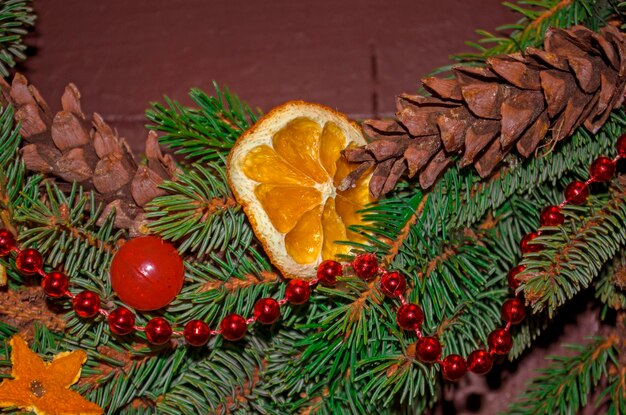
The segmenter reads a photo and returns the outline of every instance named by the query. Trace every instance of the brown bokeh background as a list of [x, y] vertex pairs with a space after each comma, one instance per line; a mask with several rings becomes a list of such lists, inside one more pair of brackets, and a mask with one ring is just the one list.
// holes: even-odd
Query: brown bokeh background
[[[495, 30], [497, 26], [516, 21], [520, 17], [499, 4], [501, 0], [320, 0], [222, 1], [190, 0], [118, 0], [96, 1], [74, 0], [36, 0], [34, 6], [39, 16], [35, 32], [28, 39], [30, 58], [18, 67], [40, 90], [53, 109], [60, 107], [59, 100], [65, 84], [73, 81], [81, 91], [85, 113], [98, 112], [124, 136], [138, 152], [142, 149], [145, 132], [144, 112], [150, 101], [162, 100], [163, 94], [191, 105], [186, 93], [193, 86], [212, 92], [212, 80], [229, 87], [250, 104], [265, 111], [287, 100], [300, 99], [318, 102], [338, 109], [354, 118], [391, 115], [394, 110], [394, 96], [399, 93], [417, 91], [421, 77], [437, 67], [449, 64], [448, 55], [471, 50], [464, 41], [478, 39], [474, 29]], [[457, 386], [448, 386], [444, 393], [446, 402], [435, 412], [449, 414], [493, 414], [505, 408], [537, 368], [545, 365], [544, 356], [549, 353], [561, 353], [560, 341], [577, 341], [598, 331], [597, 310], [587, 311], [589, 294], [572, 304], [568, 318], [557, 323], [532, 352], [516, 363], [499, 368], [487, 377], [469, 376]]]

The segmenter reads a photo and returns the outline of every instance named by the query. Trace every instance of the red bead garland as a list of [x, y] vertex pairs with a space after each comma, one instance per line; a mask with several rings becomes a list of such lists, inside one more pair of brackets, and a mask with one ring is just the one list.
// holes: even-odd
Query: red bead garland
[[385, 271], [382, 275], [380, 281], [380, 288], [383, 293], [390, 298], [394, 298], [398, 297], [403, 294], [406, 288], [406, 281], [404, 277], [399, 272], [395, 271]]
[[526, 314], [525, 307], [524, 303], [519, 298], [515, 297], [507, 300], [503, 303], [501, 310], [501, 315], [503, 320], [508, 323], [514, 324], [518, 324], [524, 319]]
[[558, 226], [563, 224], [565, 220], [564, 216], [561, 212], [561, 208], [558, 206], [548, 206], [542, 210], [540, 217], [540, 226], [544, 227], [547, 226]]
[[520, 273], [525, 269], [525, 265], [517, 265], [510, 270], [507, 275], [507, 279], [509, 284], [513, 290], [515, 290], [519, 287], [520, 283], [517, 279], [516, 276]]
[[111, 312], [108, 317], [108, 322], [110, 330], [112, 333], [123, 336], [131, 333], [134, 329], [135, 321], [135, 317], [133, 313], [125, 307], [121, 306]]
[[452, 354], [447, 356], [446, 356], [441, 364], [442, 366], [442, 371], [444, 376], [447, 380], [454, 381], [458, 380], [464, 376], [467, 371], [467, 364], [465, 359], [461, 356], [457, 354]]
[[416, 304], [404, 304], [398, 309], [396, 318], [398, 326], [405, 330], [416, 330], [420, 327], [424, 320], [424, 314], [420, 306]]
[[0, 257], [6, 256], [16, 248], [16, 242], [15, 238], [11, 232], [5, 229], [0, 229]]
[[605, 182], [611, 179], [615, 172], [615, 162], [607, 157], [601, 156], [592, 163], [590, 167], [590, 173], [592, 181], [601, 182]]
[[280, 307], [279, 302], [272, 298], [262, 298], [256, 302], [254, 309], [254, 316], [256, 320], [264, 324], [271, 324], [277, 321], [280, 316]]
[[589, 195], [589, 190], [587, 184], [583, 182], [579, 181], [572, 181], [566, 188], [564, 192], [565, 198], [567, 202], [577, 205], [580, 205], [585, 203]]
[[161, 345], [167, 343], [170, 339], [172, 335], [172, 329], [169, 323], [164, 318], [160, 317], [155, 317], [149, 321], [145, 328], [145, 333], [147, 338], [149, 342], [155, 345]]
[[35, 249], [24, 249], [18, 253], [15, 261], [17, 270], [26, 275], [32, 275], [42, 271], [43, 263], [43, 259], [40, 253]]
[[205, 345], [208, 341], [210, 337], [211, 333], [210, 329], [206, 323], [200, 320], [190, 320], [185, 326], [183, 334], [186, 341], [189, 345], [199, 347]]
[[531, 232], [521, 238], [520, 245], [521, 253], [524, 254], [535, 252], [540, 252], [544, 247], [540, 244], [530, 242], [540, 235], [538, 232]]
[[416, 344], [416, 357], [423, 362], [430, 363], [437, 362], [440, 358], [442, 352], [442, 348], [441, 344], [437, 338], [424, 336], [424, 337], [419, 338]]
[[330, 286], [334, 286], [336, 283], [336, 278], [342, 275], [343, 271], [343, 266], [339, 262], [332, 260], [324, 260], [318, 267], [317, 274], [317, 278], [323, 285]]
[[85, 290], [76, 295], [73, 299], [73, 308], [76, 314], [81, 317], [86, 318], [90, 318], [96, 315], [100, 310], [100, 297], [94, 291]]
[[467, 359], [467, 369], [476, 374], [483, 375], [489, 372], [493, 365], [493, 358], [491, 354], [487, 351], [483, 349], [478, 349], [480, 350], [475, 350], [470, 353]]
[[56, 298], [63, 296], [68, 292], [69, 284], [69, 279], [63, 272], [54, 271], [45, 275], [43, 279], [41, 284], [44, 291], [49, 297]]
[[310, 286], [308, 282], [304, 280], [300, 279], [293, 279], [288, 282], [285, 291], [285, 297], [290, 304], [298, 305], [303, 304], [309, 300], [310, 294]]
[[509, 353], [513, 346], [513, 342], [512, 337], [509, 332], [505, 329], [495, 329], [489, 334], [487, 343], [488, 343], [490, 351], [496, 354], [501, 355], [505, 355]]
[[245, 336], [247, 329], [247, 323], [245, 319], [241, 316], [237, 314], [230, 314], [223, 318], [220, 324], [220, 331], [223, 337], [227, 340], [233, 341], [237, 341], [241, 339]]
[[378, 265], [378, 261], [375, 255], [370, 253], [362, 254], [357, 256], [352, 263], [352, 267], [356, 275], [360, 278], [366, 281], [370, 280], [378, 274], [379, 270]]

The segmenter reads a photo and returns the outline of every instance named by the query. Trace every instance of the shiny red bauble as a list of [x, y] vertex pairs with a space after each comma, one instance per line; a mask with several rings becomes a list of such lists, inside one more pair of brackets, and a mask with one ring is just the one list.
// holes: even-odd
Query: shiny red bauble
[[7, 255], [16, 248], [17, 244], [15, 238], [11, 232], [5, 229], [0, 229], [0, 257], [3, 257]]
[[161, 345], [166, 343], [170, 340], [172, 333], [172, 329], [169, 323], [164, 318], [160, 317], [156, 317], [151, 319], [148, 323], [145, 328], [145, 333], [148, 341], [155, 345]]
[[534, 231], [525, 235], [520, 241], [520, 245], [521, 253], [524, 254], [541, 251], [543, 248], [543, 244], [531, 243], [530, 242], [540, 235], [539, 233]]
[[572, 181], [566, 188], [564, 192], [565, 199], [570, 203], [577, 205], [580, 205], [585, 203], [589, 195], [589, 191], [588, 187], [584, 182], [578, 181]]
[[223, 318], [220, 324], [220, 330], [223, 337], [227, 340], [232, 341], [236, 341], [241, 339], [245, 336], [247, 329], [247, 324], [245, 319], [241, 316], [237, 314], [230, 314]]
[[563, 224], [565, 220], [564, 216], [561, 212], [561, 208], [558, 206], [551, 205], [553, 206], [548, 206], [543, 209], [540, 215], [540, 226], [558, 226]]
[[486, 350], [480, 349], [481, 350], [476, 350], [470, 353], [467, 359], [467, 366], [470, 371], [477, 374], [482, 375], [488, 373], [491, 369], [493, 365], [493, 358], [491, 354]]
[[592, 179], [597, 182], [605, 182], [610, 180], [614, 176], [615, 170], [615, 164], [613, 160], [607, 157], [602, 156], [594, 160], [590, 167], [590, 174]]
[[134, 330], [135, 320], [135, 316], [130, 310], [125, 307], [118, 307], [109, 314], [108, 319], [108, 324], [111, 332], [118, 335], [126, 335], [130, 333]]
[[444, 377], [448, 380], [453, 381], [458, 380], [464, 376], [467, 371], [467, 364], [464, 358], [457, 354], [452, 354], [445, 357], [442, 363], [442, 369]]
[[31, 275], [36, 273], [42, 270], [43, 264], [43, 259], [41, 254], [35, 249], [24, 249], [18, 253], [15, 262], [17, 269], [22, 273], [26, 275]]
[[616, 148], [620, 157], [625, 158], [626, 158], [626, 134], [620, 136], [616, 144]]
[[189, 345], [198, 347], [205, 345], [208, 341], [210, 337], [210, 330], [207, 324], [200, 320], [190, 320], [185, 326], [183, 333], [184, 337], [186, 341]]
[[101, 303], [100, 298], [95, 292], [86, 290], [79, 293], [73, 298], [72, 303], [75, 313], [79, 316], [83, 318], [90, 318], [94, 316], [99, 312]]
[[373, 278], [378, 274], [379, 270], [378, 265], [378, 261], [375, 255], [370, 253], [358, 255], [352, 262], [352, 266], [356, 275], [360, 278], [367, 281]]
[[517, 297], [506, 300], [501, 307], [501, 313], [502, 319], [506, 322], [513, 324], [519, 324], [525, 318], [526, 312], [524, 302]]
[[304, 280], [300, 279], [293, 279], [288, 282], [285, 291], [285, 297], [291, 304], [298, 305], [307, 302], [310, 296], [310, 286], [308, 282]]
[[426, 363], [430, 363], [438, 361], [441, 355], [442, 349], [441, 344], [437, 338], [433, 337], [429, 337], [425, 336], [417, 340], [416, 347], [416, 357], [421, 361]]
[[415, 330], [420, 327], [424, 320], [424, 314], [420, 306], [415, 304], [405, 304], [400, 307], [397, 312], [396, 318], [398, 326], [406, 330]]
[[278, 320], [280, 316], [280, 307], [278, 303], [275, 299], [271, 298], [261, 298], [255, 303], [254, 310], [254, 316], [256, 320], [264, 324], [271, 324]]
[[513, 346], [513, 342], [512, 337], [508, 331], [503, 329], [496, 329], [490, 333], [488, 337], [488, 345], [490, 350], [494, 353], [500, 355], [505, 355], [509, 353]]
[[69, 279], [63, 272], [54, 271], [45, 275], [41, 283], [43, 289], [47, 296], [55, 298], [60, 297], [66, 294], [68, 290], [69, 284]]
[[342, 275], [343, 271], [343, 267], [339, 262], [332, 260], [325, 260], [318, 266], [317, 275], [318, 280], [325, 286], [334, 286], [336, 283], [336, 278]]
[[519, 287], [520, 283], [518, 279], [516, 278], [518, 274], [522, 272], [525, 268], [525, 266], [523, 265], [517, 265], [510, 270], [507, 275], [507, 279], [510, 286], [513, 290], [515, 290]]
[[403, 294], [406, 288], [406, 281], [403, 275], [396, 271], [385, 271], [382, 275], [380, 279], [380, 288], [383, 293], [387, 296], [391, 298], [398, 297]]
[[155, 236], [146, 236], [129, 240], [116, 252], [112, 260], [110, 273], [112, 287], [121, 301], [133, 308], [144, 311], [160, 309], [170, 303], [176, 296], [182, 287], [184, 278], [184, 266], [181, 258], [174, 246]]

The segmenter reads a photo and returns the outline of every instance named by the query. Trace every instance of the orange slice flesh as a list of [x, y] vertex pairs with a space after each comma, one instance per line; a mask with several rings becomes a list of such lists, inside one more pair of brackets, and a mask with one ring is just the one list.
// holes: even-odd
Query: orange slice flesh
[[337, 185], [357, 166], [347, 163], [340, 155], [345, 147], [366, 144], [360, 131], [341, 114], [323, 106], [301, 102], [290, 102], [271, 111], [241, 137], [231, 151], [227, 165], [228, 180], [239, 203], [243, 206], [255, 233], [274, 264], [287, 277], [314, 278], [318, 264], [327, 259], [336, 259], [337, 255], [349, 253], [350, 247], [337, 241], [367, 242], [364, 237], [346, 228], [362, 223], [362, 216], [357, 212], [373, 201], [368, 192], [369, 174], [364, 175], [353, 188], [343, 191], [337, 190]]

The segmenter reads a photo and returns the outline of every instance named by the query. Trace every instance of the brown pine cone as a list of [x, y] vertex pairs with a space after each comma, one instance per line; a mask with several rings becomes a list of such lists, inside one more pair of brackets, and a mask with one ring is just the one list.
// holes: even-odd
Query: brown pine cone
[[[549, 29], [545, 35], [545, 50], [527, 48], [524, 54], [513, 54], [489, 58], [485, 67], [455, 67], [452, 80], [433, 77], [422, 80], [424, 87], [433, 95], [427, 96], [400, 95], [397, 100], [397, 120], [368, 120], [363, 125], [364, 133], [375, 140], [365, 146], [343, 151], [347, 160], [365, 167], [375, 166], [369, 192], [376, 198], [391, 191], [404, 173], [413, 178], [418, 172], [421, 188], [429, 188], [457, 155], [461, 167], [473, 164], [482, 178], [487, 177], [514, 146], [522, 157], [530, 156], [550, 130], [552, 144], [570, 136], [581, 124], [595, 134], [605, 122], [613, 109], [622, 105], [626, 86], [626, 36], [613, 26], [603, 27], [598, 34], [580, 25], [567, 30]], [[342, 183], [342, 188], [348, 188], [366, 168], [357, 170]]]
[[155, 197], [166, 193], [157, 187], [163, 180], [172, 178], [177, 168], [171, 155], [162, 155], [155, 132], [148, 133], [146, 144], [146, 163], [138, 165], [128, 145], [98, 114], [94, 114], [91, 121], [86, 118], [81, 109], [79, 91], [73, 83], [67, 86], [61, 99], [62, 110], [54, 115], [35, 87], [29, 84], [24, 76], [16, 74], [10, 86], [3, 79], [0, 84], [2, 105], [11, 104], [15, 107], [15, 120], [21, 124], [20, 132], [25, 142], [21, 150], [27, 169], [56, 177], [66, 183], [79, 182], [85, 189], [93, 190], [97, 198], [106, 204], [99, 220], [104, 220], [112, 210], [116, 210], [115, 227], [130, 230], [131, 235], [137, 234], [144, 223], [143, 206]]

